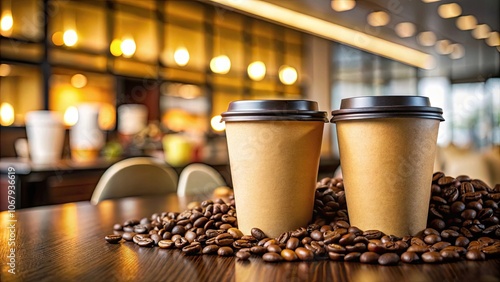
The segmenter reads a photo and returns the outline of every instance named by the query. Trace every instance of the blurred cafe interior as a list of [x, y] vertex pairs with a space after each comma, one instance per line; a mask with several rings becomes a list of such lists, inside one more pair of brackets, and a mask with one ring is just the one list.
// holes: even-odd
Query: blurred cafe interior
[[[329, 112], [338, 109], [342, 98], [371, 95], [420, 95], [429, 97], [433, 106], [443, 108], [445, 121], [440, 126], [435, 170], [442, 170], [451, 175], [467, 174], [493, 185], [500, 182], [500, 3], [496, 0], [403, 0], [387, 1], [365, 0], [198, 0], [1, 0], [0, 73], [2, 191], [5, 190], [7, 167], [15, 166], [22, 199], [17, 205], [24, 207], [88, 200], [104, 171], [117, 161], [136, 156], [150, 156], [165, 162], [179, 172], [190, 163], [204, 163], [216, 168], [230, 187], [231, 179], [224, 128], [220, 115], [231, 101], [243, 99], [305, 99], [317, 101], [321, 110]], [[37, 163], [30, 160], [30, 141], [27, 135], [29, 114], [40, 110], [49, 111], [59, 116], [64, 128], [64, 142], [43, 145], [61, 147], [61, 158], [52, 162]], [[334, 175], [340, 165], [334, 124], [326, 123], [318, 177]], [[34, 116], [32, 126], [46, 126], [44, 118]]]

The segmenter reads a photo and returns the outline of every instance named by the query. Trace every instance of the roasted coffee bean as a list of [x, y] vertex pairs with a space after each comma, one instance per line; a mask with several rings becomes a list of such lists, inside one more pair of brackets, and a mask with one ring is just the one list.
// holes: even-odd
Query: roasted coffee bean
[[282, 244], [286, 244], [287, 242], [291, 237], [290, 233], [292, 232], [286, 232], [282, 233], [276, 240], [278, 241], [278, 243]]
[[440, 235], [440, 233], [435, 229], [431, 228], [427, 228], [423, 231], [424, 235]]
[[300, 242], [298, 238], [294, 237], [290, 237], [286, 243], [286, 248], [289, 249], [294, 250], [298, 247], [299, 247]]
[[185, 227], [180, 225], [177, 225], [173, 227], [171, 232], [174, 236], [175, 235], [177, 234], [182, 236], [184, 235], [186, 231]]
[[356, 237], [356, 235], [351, 233], [349, 233], [342, 236], [339, 241], [339, 244], [346, 246], [347, 245], [351, 245]]
[[132, 241], [134, 236], [137, 234], [133, 232], [124, 232], [122, 235], [123, 239], [125, 239], [127, 241]]
[[452, 203], [450, 207], [451, 212], [456, 214], [460, 213], [465, 210], [466, 206], [463, 202], [459, 201]]
[[240, 260], [248, 260], [250, 258], [251, 254], [251, 253], [247, 251], [243, 251], [241, 250], [237, 252], [235, 256]]
[[137, 241], [137, 245], [141, 246], [142, 247], [152, 247], [154, 245], [154, 241], [150, 238], [143, 238]]
[[194, 221], [193, 226], [198, 227], [204, 227], [205, 225], [209, 220], [207, 217], [200, 217], [198, 218]]
[[412, 246], [414, 245], [423, 246], [427, 246], [427, 244], [421, 239], [417, 237], [413, 237], [411, 240], [411, 244]]
[[254, 246], [250, 248], [251, 253], [258, 255], [262, 255], [267, 252], [267, 248], [262, 246]]
[[219, 246], [215, 245], [209, 245], [205, 246], [202, 250], [202, 253], [205, 254], [217, 254], [219, 249]]
[[451, 239], [449, 240], [457, 238], [460, 234], [456, 231], [450, 229], [446, 229], [441, 232], [441, 237], [446, 240]]
[[123, 230], [123, 226], [121, 224], [117, 223], [115, 225], [114, 223], [113, 230], [119, 231], [122, 231]]
[[150, 238], [153, 240], [155, 245], [159, 244], [158, 243], [162, 238], [157, 234], [151, 234]]
[[160, 240], [158, 243], [158, 247], [164, 249], [171, 249], [175, 247], [175, 245], [173, 241], [171, 240]]
[[402, 253], [400, 257], [401, 261], [405, 262], [406, 263], [415, 263], [420, 261], [420, 259], [416, 252], [407, 251], [407, 252]]
[[346, 251], [350, 253], [351, 252], [361, 252], [359, 253], [365, 252], [367, 248], [365, 244], [363, 243], [356, 243], [356, 244], [351, 246], [347, 246], [345, 247]]
[[231, 234], [227, 233], [223, 233], [215, 237], [216, 238], [215, 241], [217, 245], [222, 246], [229, 246], [233, 244], [234, 240]]
[[432, 181], [433, 183], [437, 183], [439, 179], [445, 176], [446, 175], [442, 172], [435, 172], [433, 175]]
[[269, 246], [273, 244], [278, 244], [276, 240], [274, 239], [269, 239], [271, 240], [267, 240], [264, 244], [263, 246], [267, 248]]
[[362, 234], [363, 232], [357, 227], [352, 226], [348, 228], [348, 233], [351, 233], [357, 236], [363, 235]]
[[346, 254], [344, 257], [344, 261], [359, 261], [361, 254], [360, 252], [353, 252]]
[[455, 241], [455, 245], [458, 246], [463, 247], [467, 247], [470, 242], [469, 239], [463, 236], [459, 236]]
[[453, 250], [441, 250], [440, 253], [441, 257], [446, 261], [454, 261], [459, 259], [460, 257], [459, 253]]
[[432, 235], [428, 235], [424, 237], [424, 242], [431, 245], [441, 241], [441, 237], [439, 235], [431, 234]]
[[227, 246], [222, 246], [224, 247], [220, 247], [217, 252], [219, 256], [231, 256], [235, 253], [234, 252], [232, 248]]
[[198, 237], [196, 233], [192, 231], [187, 231], [184, 236], [188, 241], [190, 243], [192, 242]]
[[336, 253], [332, 252], [329, 252], [328, 255], [329, 259], [333, 261], [343, 261], [345, 256], [345, 254]]
[[430, 249], [430, 247], [426, 245], [425, 246], [417, 245], [412, 245], [406, 250], [409, 252], [413, 252], [419, 254], [421, 254], [429, 251]]
[[263, 231], [261, 229], [257, 228], [252, 228], [251, 231], [251, 235], [257, 239], [257, 240], [261, 240], [265, 238], [267, 238], [267, 237]]
[[400, 257], [395, 253], [384, 253], [386, 254], [382, 254], [378, 259], [378, 263], [381, 265], [395, 265], [399, 263]]
[[137, 234], [133, 237], [132, 241], [137, 244], [138, 244], [139, 241], [146, 238], [148, 238], [151, 236], [148, 234]]
[[267, 262], [278, 262], [283, 260], [282, 256], [280, 254], [273, 252], [267, 252], [269, 253], [265, 253], [262, 257], [263, 260]]
[[443, 257], [441, 256], [439, 252], [426, 252], [421, 255], [422, 262], [423, 261], [427, 263], [439, 263], [443, 261]]
[[500, 255], [500, 242], [498, 242], [494, 244], [486, 247], [481, 248], [481, 250], [486, 256], [490, 256], [492, 257]]
[[189, 244], [189, 242], [186, 238], [182, 237], [177, 239], [174, 241], [175, 246], [177, 249], [181, 249]]
[[304, 261], [313, 260], [314, 258], [314, 253], [311, 251], [303, 247], [297, 247], [299, 248], [295, 249], [295, 252], [300, 260]]
[[450, 244], [452, 243], [446, 242], [440, 242], [433, 244], [430, 249], [437, 251], [440, 251], [445, 248], [452, 245]]
[[323, 234], [322, 232], [318, 230], [315, 230], [311, 232], [310, 235], [311, 238], [316, 241], [320, 241], [323, 240]]
[[308, 237], [303, 237], [305, 238], [302, 238], [301, 242], [303, 245], [310, 244], [312, 242], [312, 238]]
[[461, 214], [461, 216], [462, 218], [467, 220], [468, 219], [473, 219], [475, 218], [477, 214], [476, 210], [472, 209], [468, 209], [464, 210]]
[[250, 248], [254, 245], [252, 243], [247, 240], [243, 240], [241, 239], [233, 242], [233, 247], [238, 248]]
[[480, 250], [478, 249], [471, 249], [470, 251], [469, 249], [465, 255], [465, 258], [468, 260], [478, 261], [483, 260], [487, 259], [486, 258], [485, 254]]
[[289, 261], [294, 261], [298, 259], [298, 257], [294, 250], [289, 249], [285, 249], [281, 251], [281, 255], [284, 260]]
[[433, 219], [430, 223], [430, 227], [434, 228], [432, 229], [441, 230], [439, 231], [443, 230], [446, 226], [446, 223], [441, 219]]
[[296, 230], [291, 232], [291, 236], [293, 237], [300, 238], [298, 239], [305, 237], [303, 236], [307, 236], [307, 232], [306, 228], [302, 227]]
[[282, 249], [278, 246], [280, 245], [273, 244], [269, 244], [271, 245], [267, 246], [267, 250], [268, 252], [281, 253]]
[[106, 234], [105, 239], [108, 243], [114, 244], [118, 244], [121, 241], [122, 237], [121, 235], [107, 235]]
[[359, 260], [361, 263], [374, 264], [378, 263], [378, 260], [380, 256], [378, 253], [372, 252], [365, 252], [363, 253], [362, 253], [359, 259]]
[[383, 233], [381, 231], [377, 230], [366, 230], [368, 231], [364, 231], [362, 235], [369, 240], [372, 239], [380, 239], [383, 235]]
[[198, 242], [192, 242], [192, 243], [182, 248], [182, 252], [183, 252], [188, 255], [190, 255], [199, 254], [202, 249], [201, 246], [202, 245]]

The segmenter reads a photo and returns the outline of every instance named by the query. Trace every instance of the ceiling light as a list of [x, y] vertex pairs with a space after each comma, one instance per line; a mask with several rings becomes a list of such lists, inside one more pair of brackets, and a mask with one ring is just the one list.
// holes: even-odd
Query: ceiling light
[[433, 46], [436, 42], [436, 35], [431, 31], [424, 31], [419, 34], [417, 38], [418, 42], [423, 46]]
[[52, 36], [52, 41], [55, 46], [62, 46], [64, 45], [63, 32], [59, 31], [56, 31]]
[[490, 27], [486, 24], [479, 24], [481, 25], [477, 25], [475, 29], [472, 32], [472, 36], [477, 39], [484, 39], [489, 37], [491, 31]]
[[78, 36], [75, 30], [73, 29], [69, 29], [65, 31], [63, 35], [63, 41], [65, 45], [70, 47], [75, 45], [76, 44], [78, 40]]
[[452, 51], [449, 56], [452, 59], [459, 59], [465, 56], [465, 51], [464, 47], [460, 44], [456, 43], [451, 45]]
[[214, 131], [220, 132], [225, 130], [225, 122], [221, 122], [222, 117], [219, 115], [217, 115], [211, 118], [211, 126]]
[[218, 0], [211, 0], [212, 2], [253, 15], [259, 16], [261, 18], [268, 19], [284, 25], [289, 26], [307, 33], [313, 34], [317, 36], [349, 45], [353, 47], [398, 61], [403, 63], [421, 68], [428, 69], [433, 67], [435, 60], [432, 55], [365, 33], [314, 17], [263, 1], [254, 0], [250, 1]]
[[285, 65], [283, 66], [281, 66], [279, 70], [279, 78], [282, 83], [286, 85], [290, 85], [294, 84], [297, 80], [298, 76], [296, 69], [292, 67]]
[[8, 103], [5, 102], [1, 104], [0, 109], [0, 124], [3, 126], [8, 126], [13, 124], [14, 123], [15, 115], [14, 109], [12, 105]]
[[3, 35], [5, 31], [6, 32], [11, 31], [11, 30], [13, 26], [13, 19], [12, 14], [10, 10], [5, 10], [2, 14], [0, 22], [0, 28], [2, 32]]
[[178, 47], [174, 53], [174, 60], [178, 66], [186, 66], [190, 59], [190, 55], [188, 51], [185, 47]]
[[219, 55], [221, 56], [214, 57], [210, 62], [210, 68], [214, 73], [223, 74], [227, 74], [229, 71], [231, 67], [231, 62], [229, 58], [225, 55]]
[[331, 5], [332, 9], [338, 12], [341, 12], [350, 10], [354, 8], [356, 4], [356, 1], [354, 0], [332, 0], [331, 3]]
[[486, 40], [486, 43], [490, 46], [499, 46], [500, 44], [500, 33], [498, 32], [491, 32], [489, 36]]
[[76, 74], [72, 76], [70, 82], [71, 80], [71, 85], [76, 88], [82, 88], [86, 86], [87, 84], [87, 78], [85, 75], [81, 74]]
[[247, 69], [247, 72], [250, 78], [255, 81], [259, 81], [263, 79], [265, 77], [266, 71], [266, 67], [264, 63], [260, 61], [255, 61], [250, 64]]
[[475, 17], [471, 15], [466, 15], [468, 16], [462, 16], [458, 17], [456, 21], [456, 25], [459, 29], [464, 30], [471, 30], [475, 28], [477, 24], [477, 21]]
[[443, 18], [451, 18], [459, 16], [462, 12], [462, 10], [460, 6], [456, 3], [450, 3], [448, 4], [443, 4], [438, 7], [438, 14]]
[[452, 48], [449, 40], [443, 39], [445, 40], [441, 40], [437, 41], [435, 46], [436, 50], [439, 54], [444, 55], [450, 54], [453, 50], [453, 48]]
[[133, 56], [135, 54], [136, 48], [136, 44], [133, 38], [130, 37], [123, 40], [122, 41], [120, 45], [120, 48], [125, 58], [129, 58]]
[[64, 124], [68, 126], [72, 126], [76, 124], [78, 122], [79, 116], [78, 109], [74, 106], [69, 106], [65, 111], [63, 121], [64, 119]]
[[405, 38], [410, 37], [414, 35], [416, 31], [416, 28], [414, 24], [409, 22], [401, 22], [403, 23], [398, 23], [395, 27], [396, 34], [402, 38]]
[[111, 42], [110, 47], [110, 52], [113, 56], [118, 57], [122, 55], [123, 53], [121, 49], [122, 40], [120, 39], [115, 39]]
[[378, 12], [373, 12], [368, 15], [367, 20], [368, 24], [375, 27], [384, 26], [388, 24], [390, 20], [390, 17], [386, 12], [382, 11], [376, 11]]

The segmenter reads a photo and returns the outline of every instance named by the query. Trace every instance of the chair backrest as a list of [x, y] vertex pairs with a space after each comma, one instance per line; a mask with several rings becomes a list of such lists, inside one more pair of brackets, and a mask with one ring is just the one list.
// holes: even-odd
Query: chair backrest
[[217, 170], [210, 166], [202, 163], [194, 163], [185, 167], [181, 172], [179, 178], [179, 182], [177, 190], [177, 194], [181, 196], [197, 194], [211, 195], [215, 188], [222, 186], [226, 186], [226, 182]]
[[144, 157], [136, 157], [123, 160], [116, 163], [106, 170], [100, 179], [92, 195], [91, 202], [94, 205], [105, 199], [147, 195], [164, 194], [176, 191], [178, 178], [176, 171], [172, 168], [165, 164], [152, 158]]

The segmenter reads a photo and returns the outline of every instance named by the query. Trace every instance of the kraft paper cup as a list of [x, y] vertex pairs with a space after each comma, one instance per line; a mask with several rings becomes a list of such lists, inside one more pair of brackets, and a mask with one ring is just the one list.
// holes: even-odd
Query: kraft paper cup
[[64, 141], [65, 131], [61, 116], [59, 113], [50, 111], [33, 111], [26, 114], [26, 128], [28, 141], [28, 145], [32, 162], [44, 164], [57, 162], [61, 159]]
[[318, 111], [316, 102], [301, 100], [254, 100], [252, 101], [237, 101], [230, 103], [228, 111], [222, 114], [222, 118], [225, 122], [230, 164], [238, 218], [238, 228], [245, 234], [251, 234], [251, 229], [255, 227], [261, 229], [268, 237], [276, 237], [284, 232], [294, 230], [309, 223], [312, 217], [315, 187], [317, 178], [323, 129], [327, 113]]
[[350, 98], [342, 100], [340, 109], [332, 112], [332, 122], [336, 123], [338, 143], [350, 224], [364, 230], [376, 229], [388, 234], [399, 236], [416, 235], [426, 228], [439, 123], [443, 121], [441, 108], [431, 107], [427, 97], [415, 96], [372, 96]]

